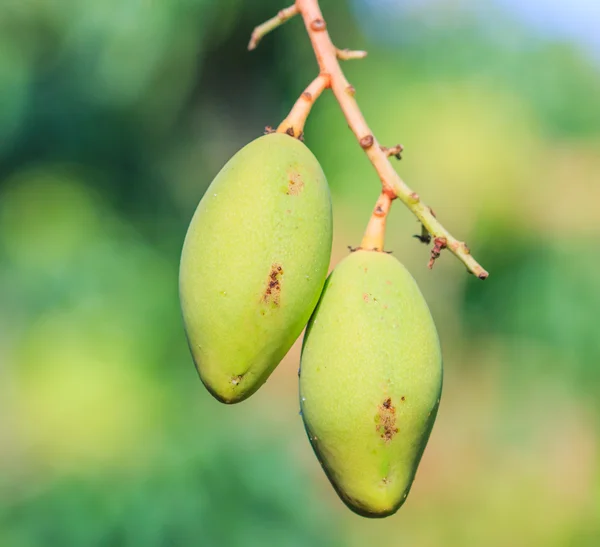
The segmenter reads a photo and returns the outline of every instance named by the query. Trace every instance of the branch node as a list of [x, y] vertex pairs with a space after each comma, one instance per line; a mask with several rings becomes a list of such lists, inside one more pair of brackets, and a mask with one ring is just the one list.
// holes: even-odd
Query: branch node
[[364, 149], [366, 150], [372, 147], [374, 143], [374, 139], [373, 135], [366, 135], [366, 136], [360, 139], [360, 146]]
[[384, 185], [383, 191], [391, 201], [392, 201], [398, 198], [398, 196], [394, 188], [391, 187], [387, 185]]
[[345, 89], [345, 91], [349, 96], [354, 97], [356, 93], [356, 89], [352, 85], [348, 85]]
[[324, 20], [325, 19], [317, 18], [312, 21], [310, 25], [311, 30], [318, 32], [326, 30], [326, 24]]
[[420, 197], [416, 192], [412, 192], [409, 196], [409, 200], [411, 204], [416, 204], [420, 202]]

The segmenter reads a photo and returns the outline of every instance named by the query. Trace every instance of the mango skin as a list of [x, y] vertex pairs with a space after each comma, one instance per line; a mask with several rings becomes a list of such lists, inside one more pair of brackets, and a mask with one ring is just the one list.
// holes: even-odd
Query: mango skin
[[262, 385], [301, 333], [316, 305], [327, 275], [332, 245], [332, 213], [329, 189], [319, 162], [303, 143], [287, 135], [271, 134], [256, 139], [237, 152], [216, 176], [197, 207], [186, 236], [181, 256], [179, 286], [183, 319], [190, 349], [202, 382], [217, 399], [225, 403], [234, 403], [246, 399]]
[[303, 344], [300, 374], [300, 402], [302, 418], [311, 444], [335, 490], [350, 509], [365, 517], [384, 517], [395, 513], [406, 500], [435, 420], [442, 390], [443, 376], [441, 351], [437, 331], [426, 303], [414, 279], [399, 261], [385, 253], [361, 250], [353, 253], [340, 262], [328, 279], [319, 303], [309, 323]]

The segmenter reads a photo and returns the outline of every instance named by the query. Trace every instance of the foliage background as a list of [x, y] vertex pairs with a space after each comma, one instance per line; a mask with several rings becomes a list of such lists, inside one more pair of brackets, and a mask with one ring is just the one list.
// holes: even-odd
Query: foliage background
[[[429, 1], [394, 10], [400, 2], [322, 0], [331, 33], [338, 46], [369, 49], [369, 58], [344, 66], [367, 118], [381, 142], [407, 146], [398, 169], [456, 235], [465, 239], [492, 275], [485, 284], [468, 277], [458, 262], [445, 254], [431, 273], [425, 268], [428, 250], [410, 237], [419, 226], [400, 204], [393, 211], [387, 244], [417, 278], [437, 321], [444, 349], [446, 381], [439, 417], [408, 502], [395, 517], [373, 522], [351, 514], [334, 495], [310, 449], [297, 411], [297, 344], [261, 391], [242, 406], [224, 407], [209, 397], [196, 376], [183, 335], [177, 296], [178, 257], [188, 221], [207, 186], [227, 159], [268, 125], [276, 125], [315, 73], [314, 59], [299, 20], [268, 37], [252, 55], [244, 50], [252, 27], [282, 7], [279, 1], [203, 0], [33, 0], [0, 2], [0, 544], [7, 547], [154, 546], [360, 546], [381, 543], [393, 546], [597, 546], [600, 542], [600, 340], [597, 317], [600, 301], [598, 204], [600, 199], [600, 66], [597, 58], [560, 33], [543, 34], [517, 17], [506, 4]], [[329, 93], [320, 100], [307, 125], [307, 143], [321, 161], [333, 193], [336, 231], [332, 265], [358, 242], [378, 192], [378, 182]], [[592, 6], [585, 15], [600, 22], [598, 10]]]

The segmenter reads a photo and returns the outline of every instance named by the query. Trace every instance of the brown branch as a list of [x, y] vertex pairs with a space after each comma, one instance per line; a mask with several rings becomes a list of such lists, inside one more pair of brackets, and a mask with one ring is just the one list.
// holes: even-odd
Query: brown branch
[[297, 4], [295, 4], [287, 8], [280, 10], [277, 15], [264, 23], [256, 27], [252, 33], [250, 41], [248, 45], [248, 50], [254, 50], [262, 38], [267, 34], [274, 30], [299, 13]]
[[[320, 69], [320, 73], [328, 75], [331, 88], [352, 131], [377, 172], [382, 185], [382, 192], [391, 200], [398, 198], [410, 209], [435, 241], [445, 242], [432, 249], [432, 257], [439, 254], [443, 248], [447, 248], [460, 260], [464, 263], [468, 270], [480, 279], [487, 279], [488, 273], [472, 256], [466, 244], [453, 237], [436, 218], [430, 208], [422, 202], [418, 194], [411, 190], [394, 169], [388, 158], [387, 152], [383, 150], [370, 129], [354, 97], [356, 90], [348, 83], [338, 61], [338, 50], [332, 42], [317, 0], [296, 0], [295, 5], [287, 9], [293, 11], [292, 15], [299, 13], [302, 17]], [[251, 46], [267, 32], [280, 25], [280, 16], [277, 24], [271, 20], [255, 29]]]

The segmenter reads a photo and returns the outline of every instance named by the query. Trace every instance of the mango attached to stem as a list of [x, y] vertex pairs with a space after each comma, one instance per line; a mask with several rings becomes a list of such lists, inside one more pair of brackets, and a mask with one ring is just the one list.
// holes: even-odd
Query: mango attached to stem
[[311, 319], [304, 339], [300, 375], [300, 393], [302, 418], [312, 446], [334, 488], [346, 504], [356, 513], [370, 517], [383, 517], [395, 513], [406, 500], [435, 420], [440, 399], [443, 377], [441, 352], [436, 328], [426, 303], [414, 279], [399, 261], [387, 253], [359, 250], [345, 258], [328, 278], [319, 303]]
[[211, 393], [222, 402], [233, 403], [246, 399], [262, 385], [301, 333], [317, 303], [327, 275], [332, 245], [332, 216], [330, 194], [325, 176], [318, 161], [302, 142], [287, 135], [275, 133], [257, 138], [235, 154], [214, 179], [198, 206], [187, 232], [180, 262], [180, 298], [185, 328], [191, 352], [202, 381]]

